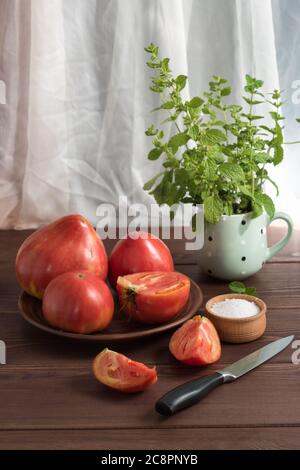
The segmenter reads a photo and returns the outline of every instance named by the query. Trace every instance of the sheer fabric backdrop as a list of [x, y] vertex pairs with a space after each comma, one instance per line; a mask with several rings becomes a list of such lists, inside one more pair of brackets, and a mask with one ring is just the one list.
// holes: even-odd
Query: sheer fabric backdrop
[[[0, 0], [0, 79], [6, 86], [6, 99], [0, 105], [0, 228], [22, 228], [35, 227], [69, 212], [80, 212], [96, 223], [96, 207], [103, 202], [117, 204], [119, 195], [127, 195], [130, 202], [151, 202], [152, 198], [143, 191], [143, 183], [160, 169], [161, 162], [148, 162], [146, 156], [152, 143], [143, 132], [152, 121], [159, 123], [161, 117], [149, 111], [158, 104], [158, 97], [149, 91], [149, 72], [146, 67], [143, 47], [151, 41], [159, 44], [162, 54], [171, 58], [173, 72], [188, 74], [190, 78], [186, 96], [197, 94], [205, 89], [212, 74], [223, 75], [231, 81], [236, 99], [240, 97], [244, 75], [248, 73], [264, 79], [266, 91], [279, 86], [279, 79], [289, 91], [292, 81], [297, 79], [300, 39], [298, 30], [300, 10], [299, 2], [291, 0], [144, 0]], [[298, 148], [294, 147], [288, 150], [283, 170], [274, 172], [283, 193], [276, 206], [289, 212], [300, 222], [297, 206], [300, 197], [297, 179], [299, 173]], [[290, 120], [298, 111], [288, 92], [287, 112]], [[295, 128], [292, 124], [288, 139], [297, 137]]]

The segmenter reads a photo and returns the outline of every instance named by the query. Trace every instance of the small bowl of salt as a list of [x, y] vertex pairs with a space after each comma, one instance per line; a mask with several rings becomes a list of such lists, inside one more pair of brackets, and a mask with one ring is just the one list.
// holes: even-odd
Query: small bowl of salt
[[205, 307], [207, 316], [213, 323], [217, 330], [222, 341], [233, 343], [243, 343], [252, 341], [262, 336], [266, 328], [266, 312], [267, 308], [265, 303], [260, 299], [256, 297], [244, 294], [233, 294], [225, 294], [214, 297], [207, 302]]

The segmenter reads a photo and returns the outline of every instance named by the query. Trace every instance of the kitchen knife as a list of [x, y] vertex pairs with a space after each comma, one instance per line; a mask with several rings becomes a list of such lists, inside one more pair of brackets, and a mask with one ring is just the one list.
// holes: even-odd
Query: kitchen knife
[[162, 398], [158, 400], [155, 406], [156, 411], [161, 414], [166, 416], [170, 416], [183, 409], [193, 405], [199, 401], [215, 388], [219, 385], [233, 381], [272, 358], [286, 348], [294, 340], [294, 334], [293, 335], [277, 340], [243, 358], [222, 370], [216, 372], [216, 373], [196, 379], [179, 386], [165, 394]]

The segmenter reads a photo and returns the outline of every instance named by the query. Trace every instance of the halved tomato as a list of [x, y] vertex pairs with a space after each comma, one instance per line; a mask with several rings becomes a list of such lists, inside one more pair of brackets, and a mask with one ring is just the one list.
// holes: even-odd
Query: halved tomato
[[95, 357], [93, 364], [93, 372], [98, 381], [109, 387], [125, 393], [131, 393], [143, 391], [151, 385], [157, 382], [157, 377], [156, 368], [150, 368], [139, 362], [133, 361], [124, 355], [110, 350], [106, 348]]
[[169, 345], [170, 352], [174, 355], [174, 357], [185, 364], [194, 365], [202, 365], [214, 363], [221, 357], [221, 346], [218, 334], [213, 324], [208, 318], [197, 315], [182, 325], [172, 336]]
[[177, 272], [164, 272], [157, 271], [153, 272], [145, 272], [123, 276], [119, 276], [117, 283], [117, 289], [119, 296], [121, 307], [130, 318], [143, 323], [159, 323], [167, 321], [176, 316], [186, 303], [188, 299], [190, 290], [190, 279], [186, 276]]

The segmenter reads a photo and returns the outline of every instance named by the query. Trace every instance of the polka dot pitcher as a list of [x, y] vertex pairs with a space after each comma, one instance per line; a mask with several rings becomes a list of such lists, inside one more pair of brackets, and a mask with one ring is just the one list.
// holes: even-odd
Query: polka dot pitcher
[[[225, 280], [242, 280], [252, 275], [260, 270], [265, 262], [273, 256], [285, 246], [292, 235], [293, 225], [291, 218], [286, 214], [282, 212], [277, 212], [271, 221], [265, 213], [256, 218], [252, 218], [252, 213], [228, 216], [222, 216], [220, 221], [216, 224], [210, 224], [205, 222], [204, 245], [199, 252], [199, 264], [202, 270], [211, 276]], [[276, 219], [283, 219], [287, 224], [287, 234], [272, 247], [268, 247], [266, 231], [267, 226]]]

